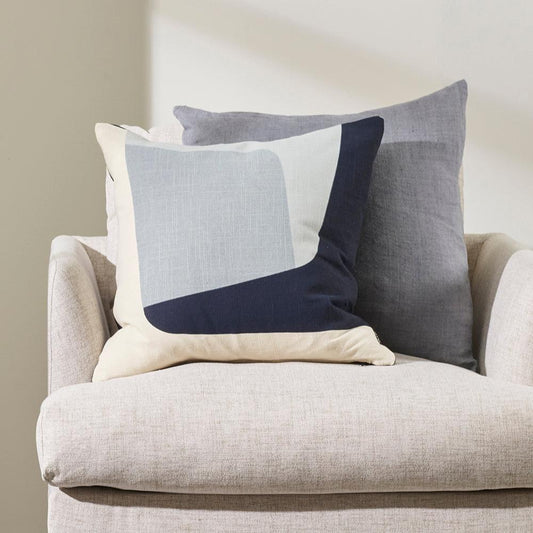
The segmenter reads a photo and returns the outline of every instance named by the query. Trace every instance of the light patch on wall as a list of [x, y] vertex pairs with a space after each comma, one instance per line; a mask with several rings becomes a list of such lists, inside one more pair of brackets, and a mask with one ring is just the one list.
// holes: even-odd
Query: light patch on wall
[[533, 41], [526, 22], [533, 18], [533, 3], [516, 1], [502, 9], [499, 3], [488, 3], [481, 12], [476, 4], [444, 1], [429, 3], [419, 0], [400, 5], [384, 0], [371, 3], [340, 1], [333, 7], [317, 0], [272, 1], [250, 0], [231, 1], [213, 0], [207, 7], [195, 3], [154, 0], [151, 5], [152, 89], [151, 108], [152, 120], [157, 123], [170, 122], [172, 105], [184, 104], [216, 110], [253, 110], [291, 114], [355, 112], [417, 98], [464, 77], [470, 83], [465, 160], [465, 228], [467, 232], [503, 231], [520, 240], [533, 244], [533, 211], [529, 208], [533, 166], [533, 151], [528, 148], [533, 128], [533, 102], [529, 96], [533, 87], [533, 69], [524, 68], [533, 58]]

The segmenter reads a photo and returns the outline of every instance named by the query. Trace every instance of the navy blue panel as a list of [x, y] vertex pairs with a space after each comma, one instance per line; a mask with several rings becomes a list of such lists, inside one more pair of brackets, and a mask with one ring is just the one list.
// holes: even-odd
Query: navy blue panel
[[311, 262], [301, 267], [277, 274], [230, 286], [174, 299], [149, 306], [144, 309], [147, 320], [157, 328], [168, 333], [210, 334], [277, 332], [298, 332], [349, 329], [366, 323], [353, 313], [357, 297], [357, 284], [353, 273], [356, 254], [362, 223], [362, 215], [368, 192], [373, 162], [383, 134], [383, 120], [376, 116], [356, 122], [342, 125], [341, 143], [338, 163], [327, 208], [321, 230], [317, 255]]

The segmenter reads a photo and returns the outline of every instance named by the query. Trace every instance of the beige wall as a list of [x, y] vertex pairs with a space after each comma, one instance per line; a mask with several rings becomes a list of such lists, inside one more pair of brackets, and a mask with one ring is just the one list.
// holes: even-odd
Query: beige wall
[[0, 17], [0, 103], [1, 107], [0, 162], [2, 190], [2, 299], [2, 351], [0, 359], [0, 450], [2, 481], [0, 488], [0, 531], [22, 533], [46, 531], [46, 486], [39, 478], [34, 441], [34, 430], [39, 406], [46, 393], [46, 285], [50, 238], [58, 234], [101, 234], [105, 231], [103, 175], [104, 166], [94, 139], [93, 129], [95, 121], [132, 122], [146, 124], [148, 95], [146, 70], [147, 56], [145, 3], [141, 0], [35, 0], [30, 2], [3, 2]]
[[57, 234], [102, 234], [104, 230], [103, 164], [91, 131], [95, 121], [140, 124], [170, 122], [172, 105], [182, 103], [219, 110], [252, 109], [284, 113], [347, 112], [395, 103], [422, 95], [465, 76], [470, 84], [466, 161], [466, 231], [502, 231], [533, 244], [533, 150], [529, 147], [533, 134], [532, 4], [529, 0], [470, 2], [439, 0], [384, 1], [256, 0], [195, 2], [180, 0], [34, 0], [4, 4], [0, 18], [0, 98], [3, 124], [0, 136], [2, 193], [2, 356], [0, 361], [2, 493], [0, 497], [0, 531], [40, 532], [45, 530], [45, 485], [39, 480], [34, 443], [34, 426], [40, 402], [46, 393], [46, 273], [49, 242]]
[[349, 112], [387, 105], [416, 98], [464, 77], [470, 85], [467, 142], [465, 157], [465, 227], [468, 232], [502, 231], [533, 245], [533, 151], [530, 146], [533, 135], [533, 2], [529, 0], [411, 0], [399, 2], [388, 0], [268, 0], [214, 0], [207, 2], [190, 2], [171, 0], [153, 0], [151, 12], [152, 53], [151, 70], [151, 117], [154, 122], [172, 121], [170, 108], [177, 103], [202, 106], [215, 110], [250, 109], [284, 113]]

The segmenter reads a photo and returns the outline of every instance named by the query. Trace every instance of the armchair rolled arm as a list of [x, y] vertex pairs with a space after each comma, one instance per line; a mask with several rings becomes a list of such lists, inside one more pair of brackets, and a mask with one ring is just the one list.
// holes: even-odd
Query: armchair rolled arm
[[94, 269], [84, 246], [78, 239], [70, 236], [58, 236], [52, 242], [49, 269], [48, 294], [48, 383], [49, 393], [63, 386], [91, 381], [93, 371], [103, 346], [109, 335], [109, 329], [95, 275]]
[[485, 236], [480, 244], [472, 273], [472, 292], [474, 311], [474, 349], [477, 354], [481, 373], [488, 376], [519, 384], [533, 385], [533, 251], [503, 234], [490, 234]]

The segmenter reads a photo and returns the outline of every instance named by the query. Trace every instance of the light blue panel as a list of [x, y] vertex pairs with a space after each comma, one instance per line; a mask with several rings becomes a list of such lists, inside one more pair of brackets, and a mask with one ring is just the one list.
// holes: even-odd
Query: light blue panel
[[283, 170], [277, 155], [267, 150], [244, 152], [206, 150], [202, 151], [181, 151], [175, 147], [155, 146], [139, 142], [128, 132], [126, 147], [126, 159], [133, 199], [139, 260], [142, 301], [144, 307], [175, 298], [219, 288], [275, 274], [295, 267]]

